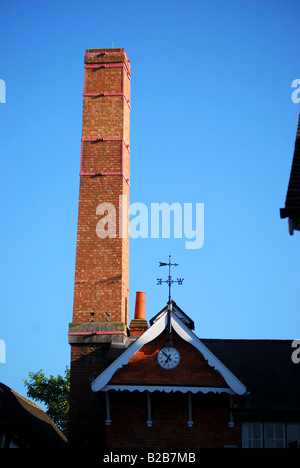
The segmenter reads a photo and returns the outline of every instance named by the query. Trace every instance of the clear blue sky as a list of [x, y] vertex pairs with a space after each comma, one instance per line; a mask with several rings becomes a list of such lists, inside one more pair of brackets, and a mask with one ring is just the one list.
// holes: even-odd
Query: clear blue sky
[[6, 342], [6, 364], [0, 364], [0, 381], [26, 396], [23, 380], [32, 371], [43, 369], [46, 375], [62, 373], [69, 362], [68, 325], [72, 318], [78, 200], [84, 54], [86, 48], [124, 47], [131, 61], [131, 202], [150, 204], [155, 202], [204, 203], [204, 246], [198, 250], [186, 250], [184, 239], [130, 239], [130, 319], [133, 315], [135, 291], [146, 290], [148, 320], [166, 305], [167, 286], [156, 286], [156, 277], [168, 275], [158, 267], [158, 261], [167, 261], [169, 253], [179, 265], [174, 275], [184, 277], [183, 286], [173, 286], [173, 299], [195, 322], [197, 335], [201, 338], [239, 338], [300, 339], [299, 271], [300, 231], [290, 237], [286, 220], [280, 220], [279, 210], [284, 204], [291, 166], [300, 105], [292, 102], [292, 81], [299, 78], [300, 2], [295, 0], [118, 1], [1, 1], [0, 78], [6, 82], [6, 104], [0, 104], [1, 204], [1, 297], [0, 338]]

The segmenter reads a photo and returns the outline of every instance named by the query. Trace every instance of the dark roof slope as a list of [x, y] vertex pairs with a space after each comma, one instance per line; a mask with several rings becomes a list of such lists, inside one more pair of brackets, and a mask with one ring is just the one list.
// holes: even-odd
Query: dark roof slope
[[17, 439], [22, 446], [30, 448], [44, 448], [48, 447], [61, 448], [66, 448], [67, 440], [65, 437], [43, 410], [37, 405], [18, 394], [2, 383], [0, 383], [0, 427], [6, 432], [17, 438]]
[[286, 197], [285, 208], [281, 209], [280, 212], [281, 218], [285, 218], [287, 217], [297, 219], [300, 215], [300, 114], [299, 119], [294, 153], [290, 176], [288, 188]]
[[202, 339], [201, 341], [227, 366], [234, 375], [242, 381], [250, 394], [239, 399], [238, 406], [241, 409], [251, 409], [277, 411], [287, 411], [300, 413], [300, 401], [299, 397], [300, 379], [300, 364], [295, 364], [292, 360], [292, 354], [295, 349], [291, 347], [292, 340], [242, 340]]

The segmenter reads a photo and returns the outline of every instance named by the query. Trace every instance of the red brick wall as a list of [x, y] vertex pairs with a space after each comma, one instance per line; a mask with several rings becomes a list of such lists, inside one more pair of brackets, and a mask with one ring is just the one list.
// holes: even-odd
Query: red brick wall
[[214, 370], [207, 362], [195, 347], [185, 341], [173, 331], [172, 335], [173, 345], [180, 353], [180, 363], [173, 369], [165, 370], [157, 363], [157, 355], [160, 349], [164, 347], [166, 343], [166, 332], [164, 331], [161, 335], [141, 348], [130, 360], [128, 364], [117, 371], [109, 382], [111, 384], [127, 384], [139, 383], [165, 385], [193, 385], [202, 386], [206, 385], [217, 386], [228, 386], [221, 375]]
[[221, 448], [227, 445], [241, 446], [241, 424], [237, 422], [233, 428], [228, 427], [229, 417], [229, 396], [224, 394], [212, 395], [192, 394], [192, 415], [194, 424], [191, 428], [187, 426], [188, 416], [188, 394], [155, 392], [151, 394], [152, 418], [152, 427], [147, 427], [147, 406], [146, 393], [134, 392], [120, 392], [110, 391], [110, 401], [111, 425], [106, 428], [106, 448], [130, 448], [147, 447], [183, 449], [188, 448]]
[[[151, 394], [152, 427], [147, 427], [147, 392], [132, 392], [126, 391], [120, 392], [110, 391], [110, 402], [111, 424], [106, 430], [106, 448], [138, 447], [175, 448], [200, 448], [213, 447], [220, 448], [226, 445], [234, 445], [240, 447], [241, 441], [241, 430], [238, 421], [232, 429], [228, 425], [230, 418], [230, 403], [228, 394], [191, 394], [193, 427], [189, 428], [187, 422], [189, 418], [188, 405], [188, 395], [178, 392], [165, 393], [156, 391]], [[166, 342], [165, 330], [161, 335], [141, 348], [128, 363], [115, 373], [109, 384], [134, 384], [161, 385], [228, 386], [221, 375], [212, 368], [198, 351], [173, 331], [172, 335], [173, 345], [180, 352], [181, 358], [180, 362], [176, 368], [169, 370], [162, 369], [157, 362], [157, 355], [160, 349], [164, 347]]]
[[104, 399], [105, 395], [92, 392], [91, 387], [91, 382], [107, 365], [105, 358], [110, 343], [106, 343], [95, 346], [80, 345], [72, 346], [71, 377], [70, 409], [69, 414], [69, 430], [68, 441], [71, 448], [100, 447], [105, 445], [105, 403]]
[[[110, 391], [110, 402], [111, 424], [106, 430], [106, 444], [108, 448], [142, 447], [173, 448], [200, 448], [213, 447], [220, 448], [226, 445], [235, 445], [240, 447], [241, 439], [241, 430], [238, 421], [232, 429], [228, 425], [230, 418], [230, 403], [228, 394], [192, 394], [192, 417], [194, 424], [192, 428], [188, 427], [187, 422], [189, 418], [188, 405], [188, 395], [178, 392], [165, 393], [156, 391], [151, 394], [152, 427], [147, 427], [147, 392]], [[172, 335], [173, 345], [180, 352], [181, 358], [180, 362], [176, 368], [169, 370], [162, 369], [157, 362], [157, 355], [160, 349], [164, 347], [166, 342], [165, 330], [161, 335], [141, 348], [128, 363], [115, 373], [109, 383], [114, 384], [181, 385], [208, 386], [227, 386], [222, 376], [212, 368], [198, 351], [173, 331]]]

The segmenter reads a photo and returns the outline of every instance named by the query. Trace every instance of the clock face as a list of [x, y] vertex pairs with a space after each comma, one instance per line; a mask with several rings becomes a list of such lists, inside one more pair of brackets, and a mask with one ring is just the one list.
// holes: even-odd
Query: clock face
[[165, 369], [172, 369], [176, 367], [180, 361], [180, 355], [178, 351], [175, 348], [171, 347], [165, 347], [159, 351], [157, 358], [160, 366]]

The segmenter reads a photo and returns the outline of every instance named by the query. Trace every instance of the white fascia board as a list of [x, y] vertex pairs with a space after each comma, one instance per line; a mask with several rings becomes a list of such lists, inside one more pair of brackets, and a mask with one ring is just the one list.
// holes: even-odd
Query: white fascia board
[[121, 391], [131, 391], [129, 392], [137, 391], [142, 392], [147, 391], [151, 393], [155, 391], [166, 392], [166, 393], [175, 392], [187, 393], [190, 392], [195, 394], [200, 393], [206, 394], [210, 392], [215, 393], [225, 393], [233, 395], [234, 393], [230, 388], [226, 387], [205, 387], [173, 386], [149, 385], [125, 385], [113, 384], [104, 386], [101, 391], [105, 392], [110, 390]]
[[[237, 378], [201, 341], [175, 314], [171, 314], [171, 325], [181, 338], [195, 347], [203, 356], [210, 366], [220, 373], [228, 385], [231, 391], [227, 392], [242, 395], [247, 393], [246, 387]], [[92, 382], [91, 387], [92, 391], [97, 392], [103, 389], [110, 380], [116, 371], [126, 365], [133, 356], [138, 350], [161, 334], [167, 325], [167, 309], [156, 322], [148, 329], [125, 351], [109, 366]], [[192, 387], [188, 387], [191, 392]]]
[[112, 377], [116, 371], [128, 363], [129, 361], [138, 350], [161, 334], [167, 325], [167, 312], [160, 317], [160, 319], [156, 322], [149, 328], [125, 351], [109, 366], [93, 381], [91, 385], [92, 391], [96, 392], [102, 390], [102, 389]]
[[220, 373], [230, 388], [235, 393], [241, 395], [245, 394], [247, 392], [246, 388], [242, 383], [210, 350], [202, 343], [200, 339], [179, 320], [176, 315], [172, 315], [171, 322], [172, 326], [179, 336], [187, 342], [194, 346], [203, 356], [210, 366]]

